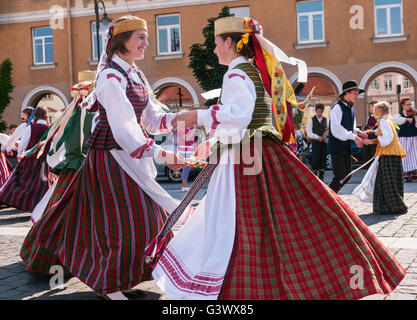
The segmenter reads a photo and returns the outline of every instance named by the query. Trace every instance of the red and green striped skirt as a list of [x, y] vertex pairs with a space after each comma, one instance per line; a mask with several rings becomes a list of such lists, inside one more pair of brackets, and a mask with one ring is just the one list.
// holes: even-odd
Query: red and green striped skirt
[[356, 299], [376, 293], [386, 294], [392, 291], [405, 276], [405, 271], [392, 254], [376, 237], [346, 203], [323, 183], [287, 148], [265, 137], [262, 144], [262, 172], [257, 175], [246, 175], [244, 164], [235, 165], [236, 211], [236, 225], [234, 246], [220, 294], [219, 299]]
[[10, 175], [10, 172], [8, 163], [7, 159], [3, 153], [3, 152], [0, 151], [0, 187], [6, 182]]
[[52, 174], [46, 161], [46, 152], [38, 159], [35, 156], [23, 158], [14, 170], [7, 181], [5, 182], [0, 191], [0, 201], [9, 206], [26, 211], [32, 211], [56, 179], [56, 175]]
[[90, 149], [85, 160], [59, 201], [55, 203], [31, 229], [24, 241], [20, 255], [27, 265], [27, 270], [48, 273], [52, 265], [62, 265], [65, 271], [70, 272], [98, 293], [105, 294], [129, 289], [141, 282], [151, 279], [151, 269], [144, 261], [143, 253], [146, 246], [156, 235], [166, 219], [166, 212], [147, 195], [125, 171], [117, 163], [109, 151]]

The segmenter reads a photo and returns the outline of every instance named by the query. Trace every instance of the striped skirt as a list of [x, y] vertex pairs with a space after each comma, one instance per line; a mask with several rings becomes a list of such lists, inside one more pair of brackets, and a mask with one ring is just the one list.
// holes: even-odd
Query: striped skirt
[[4, 184], [9, 177], [10, 176], [10, 172], [8, 162], [4, 154], [1, 151], [0, 156], [0, 187]]
[[48, 201], [44, 210], [40, 209], [39, 212], [34, 213], [39, 208], [36, 207], [34, 212], [32, 212], [31, 221], [34, 225], [43, 215], [45, 211], [46, 213], [55, 203], [59, 201], [69, 185], [77, 170], [71, 169], [65, 169], [60, 172], [58, 180], [55, 188], [53, 192]]
[[406, 153], [406, 157], [402, 158], [402, 162], [404, 173], [404, 178], [408, 180], [417, 180], [417, 136], [413, 137], [399, 137], [399, 140]]
[[36, 205], [42, 198], [57, 177], [51, 172], [46, 161], [46, 152], [38, 159], [34, 156], [27, 158], [23, 158], [0, 190], [0, 201], [11, 207], [27, 211], [33, 211]]
[[141, 282], [151, 279], [151, 269], [144, 261], [143, 253], [146, 246], [156, 235], [166, 219], [166, 212], [155, 203], [117, 163], [109, 151], [90, 149], [85, 160], [59, 201], [54, 204], [32, 228], [23, 243], [20, 254], [27, 265], [27, 270], [48, 273], [52, 265], [60, 265], [98, 293], [105, 294], [129, 289]]
[[379, 293], [387, 294], [393, 290], [405, 276], [405, 271], [390, 252], [376, 237], [346, 203], [304, 166], [288, 148], [277, 144], [268, 138], [264, 138], [262, 148], [262, 172], [257, 175], [246, 175], [244, 164], [235, 165], [236, 213], [236, 227], [234, 245], [219, 297], [221, 299], [359, 299], [368, 295]]
[[402, 161], [400, 156], [380, 156], [378, 165], [378, 169], [375, 182], [373, 200], [373, 211], [377, 213], [386, 214], [402, 214], [407, 213], [407, 207], [404, 202], [404, 185]]

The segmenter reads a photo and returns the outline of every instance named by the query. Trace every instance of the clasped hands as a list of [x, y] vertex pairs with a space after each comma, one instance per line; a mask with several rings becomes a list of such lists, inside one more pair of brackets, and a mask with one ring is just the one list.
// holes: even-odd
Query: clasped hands
[[[184, 112], [176, 115], [174, 119], [170, 122], [174, 130], [185, 130], [185, 128], [189, 128], [194, 126], [197, 122], [197, 111], [193, 110], [193, 111]], [[159, 159], [162, 160], [165, 165], [174, 170], [178, 170], [186, 166], [188, 161], [179, 154], [171, 151], [161, 150], [159, 155]], [[200, 144], [195, 151], [194, 155], [197, 160], [203, 160], [209, 157], [210, 151], [210, 142], [206, 141]]]
[[373, 144], [373, 141], [370, 139], [368, 139], [368, 136], [366, 132], [362, 131], [357, 131], [357, 136], [354, 141], [355, 141], [356, 145], [360, 148], [362, 148], [364, 144], [366, 145]]

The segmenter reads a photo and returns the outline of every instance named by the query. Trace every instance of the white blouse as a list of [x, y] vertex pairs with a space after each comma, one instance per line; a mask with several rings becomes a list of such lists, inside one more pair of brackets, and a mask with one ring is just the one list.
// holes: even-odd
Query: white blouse
[[[316, 140], [320, 137], [317, 134], [313, 133], [312, 128], [313, 130], [313, 121], [311, 117], [308, 121], [306, 131], [307, 129], [307, 136], [311, 139], [316, 139]], [[320, 124], [324, 117], [319, 118], [317, 117], [318, 120]], [[328, 127], [328, 120], [326, 117], [326, 127]]]
[[[406, 119], [408, 119], [404, 117], [399, 114], [397, 114], [393, 116], [393, 121], [398, 125], [402, 125], [406, 123]], [[415, 125], [417, 128], [417, 116], [414, 117], [415, 121]], [[407, 113], [403, 112], [403, 115], [406, 116], [406, 114]]]
[[210, 133], [211, 138], [210, 140], [211, 146], [217, 141], [227, 144], [234, 143], [239, 143], [243, 137], [245, 130], [251, 121], [256, 99], [256, 92], [255, 87], [252, 81], [245, 72], [239, 69], [233, 69], [236, 65], [249, 62], [245, 57], [238, 57], [231, 62], [227, 71], [224, 76], [223, 81], [221, 99], [221, 104], [216, 104], [205, 110], [197, 110], [197, 124], [205, 127], [206, 133]]
[[[115, 140], [123, 150], [129, 153], [132, 157], [137, 158], [152, 156], [157, 156], [161, 148], [155, 144], [151, 139], [145, 137], [141, 127], [138, 123], [133, 107], [126, 94], [126, 89], [127, 81], [124, 75], [112, 68], [107, 68], [100, 72], [96, 82], [95, 92], [98, 100], [106, 111], [107, 117]], [[151, 88], [144, 75], [140, 71], [144, 84], [149, 93], [149, 101], [141, 116], [141, 124], [145, 130], [151, 134], [156, 134], [169, 132], [172, 128], [171, 121], [176, 115], [172, 113], [166, 113], [162, 108], [168, 108], [164, 105], [160, 105], [153, 96]], [[131, 66], [125, 61], [114, 53], [112, 60], [120, 66], [128, 75], [133, 82], [138, 84], [143, 83], [135, 70], [135, 66]]]
[[340, 140], [344, 141], [351, 140], [355, 140], [357, 136], [354, 133], [358, 131], [356, 127], [356, 118], [354, 118], [353, 128], [353, 132], [351, 131], [346, 130], [341, 124], [341, 122], [343, 114], [340, 106], [339, 103], [343, 103], [342, 101], [338, 101], [340, 102], [338, 103], [333, 106], [330, 112], [330, 125], [331, 131], [334, 137]]
[[[25, 151], [29, 144], [31, 135], [31, 127], [30, 125], [26, 127], [24, 131], [20, 142], [18, 148], [18, 156], [23, 156], [23, 152]], [[44, 120], [37, 120], [36, 123], [41, 124], [49, 124]]]
[[[381, 146], [383, 147], [387, 146], [392, 142], [393, 138], [393, 133], [391, 128], [387, 120], [387, 117], [382, 117], [384, 118], [381, 118], [379, 123], [379, 127], [381, 131], [382, 135], [377, 137]], [[377, 131], [376, 129], [376, 133], [377, 135]]]

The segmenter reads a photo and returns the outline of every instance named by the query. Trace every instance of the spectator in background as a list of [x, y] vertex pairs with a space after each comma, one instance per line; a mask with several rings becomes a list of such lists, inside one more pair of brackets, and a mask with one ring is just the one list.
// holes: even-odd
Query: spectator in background
[[405, 98], [400, 101], [400, 103], [402, 110], [401, 112], [393, 117], [394, 122], [400, 127], [398, 134], [400, 142], [404, 149], [406, 153], [406, 157], [402, 158], [402, 162], [404, 171], [404, 177], [405, 181], [417, 181], [417, 109], [412, 108], [412, 104], [410, 98]]
[[319, 177], [322, 181], [324, 177], [324, 171], [326, 167], [327, 145], [323, 137], [325, 133], [329, 126], [327, 118], [323, 117], [324, 108], [324, 104], [317, 104], [315, 107], [315, 111], [316, 115], [314, 117], [310, 118], [307, 124], [307, 136], [311, 139], [312, 147], [312, 171]]
[[[363, 130], [367, 133], [368, 139], [374, 139], [377, 137], [376, 136], [373, 131], [377, 129], [377, 120], [374, 115], [374, 106], [376, 103], [376, 101], [373, 101], [369, 103], [368, 108], [368, 117], [367, 122]], [[363, 156], [364, 162], [366, 162], [371, 159], [374, 155], [376, 150], [377, 144], [369, 144], [363, 146]], [[369, 168], [370, 164], [366, 167]]]

